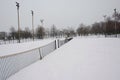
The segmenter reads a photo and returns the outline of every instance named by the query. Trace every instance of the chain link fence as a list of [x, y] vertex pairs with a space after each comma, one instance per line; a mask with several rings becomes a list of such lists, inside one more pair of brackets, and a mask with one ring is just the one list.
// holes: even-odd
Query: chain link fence
[[9, 55], [5, 56], [1, 56], [0, 59], [0, 80], [5, 80], [11, 76], [12, 75], [13, 75], [20, 70], [29, 65], [41, 59], [56, 49], [57, 49], [57, 46], [59, 46], [59, 47], [66, 43], [66, 41], [64, 40], [60, 41], [62, 40], [57, 40], [60, 42], [57, 42], [56, 40], [52, 42], [47, 45], [37, 48], [27, 51], [20, 53]]
[[73, 39], [74, 38], [67, 38], [63, 40], [59, 40], [59, 38], [57, 42], [58, 42], [58, 48], [65, 44], [66, 43]]

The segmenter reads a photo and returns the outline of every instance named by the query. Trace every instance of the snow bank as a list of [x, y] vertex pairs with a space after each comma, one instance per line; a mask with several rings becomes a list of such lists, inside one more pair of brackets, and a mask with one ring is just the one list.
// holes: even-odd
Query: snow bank
[[64, 45], [63, 46], [47, 56], [42, 60], [35, 63], [25, 68], [17, 73], [13, 76], [12, 76], [7, 80], [120, 80], [120, 39], [116, 38], [76, 38]]

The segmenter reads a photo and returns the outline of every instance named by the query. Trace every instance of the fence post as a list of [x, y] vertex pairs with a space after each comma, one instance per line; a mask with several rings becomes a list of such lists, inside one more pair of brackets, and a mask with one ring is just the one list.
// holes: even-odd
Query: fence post
[[40, 49], [39, 47], [39, 49], [40, 61], [42, 58], [42, 53]]
[[57, 40], [58, 44], [58, 49], [59, 47], [59, 39]]
[[57, 49], [57, 42], [56, 44], [57, 41], [55, 39], [55, 49]]

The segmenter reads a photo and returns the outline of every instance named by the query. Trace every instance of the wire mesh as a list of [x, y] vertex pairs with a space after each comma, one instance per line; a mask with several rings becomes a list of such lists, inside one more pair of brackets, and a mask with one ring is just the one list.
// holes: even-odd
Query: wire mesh
[[0, 80], [5, 80], [10, 77], [10, 76], [14, 74], [25, 67], [35, 62], [36, 61], [41, 59], [56, 49], [56, 46], [60, 46], [59, 47], [66, 43], [66, 40], [57, 40], [59, 41], [57, 45], [57, 43], [58, 42], [54, 41], [50, 43], [47, 45], [34, 49], [20, 53], [9, 55], [0, 57]]
[[48, 55], [47, 54], [55, 50], [55, 42], [56, 41], [52, 42], [45, 46], [41, 47], [31, 50], [16, 54], [14, 54], [6, 56], [0, 57], [0, 80], [5, 80], [9, 77], [25, 67], [33, 63], [41, 58], [41, 54], [43, 58], [44, 56]]

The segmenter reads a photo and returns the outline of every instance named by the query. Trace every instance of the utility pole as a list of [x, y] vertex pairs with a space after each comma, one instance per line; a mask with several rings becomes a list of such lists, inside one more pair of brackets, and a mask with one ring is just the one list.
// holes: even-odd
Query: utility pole
[[34, 13], [31, 9], [32, 19], [32, 25], [33, 37], [33, 42], [34, 40]]
[[115, 15], [115, 37], [117, 37], [117, 31], [116, 20], [116, 8], [114, 9]]
[[17, 9], [18, 19], [18, 41], [20, 44], [20, 26], [19, 13], [19, 7], [20, 7], [18, 2], [16, 2]]
[[107, 37], [106, 33], [107, 34], [106, 22], [106, 15], [102, 16], [104, 17], [105, 25], [104, 23], [105, 31], [105, 37]]

